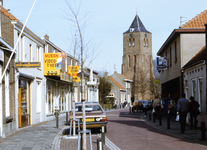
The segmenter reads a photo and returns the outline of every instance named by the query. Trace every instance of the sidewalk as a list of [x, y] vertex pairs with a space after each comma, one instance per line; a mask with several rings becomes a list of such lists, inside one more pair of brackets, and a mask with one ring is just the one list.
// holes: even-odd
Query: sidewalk
[[175, 118], [170, 117], [170, 129], [168, 129], [167, 120], [167, 115], [162, 116], [162, 121], [160, 126], [160, 120], [156, 120], [154, 124], [153, 121], [153, 116], [151, 113], [151, 122], [149, 119], [149, 111], [146, 118], [143, 114], [142, 120], [149, 125], [150, 125], [159, 130], [160, 130], [164, 131], [173, 136], [179, 138], [186, 140], [187, 140], [201, 144], [206, 145], [207, 145], [207, 131], [205, 131], [205, 134], [206, 140], [204, 141], [201, 140], [201, 129], [199, 128], [196, 130], [190, 129], [190, 126], [188, 125], [186, 125], [184, 134], [181, 134], [180, 127], [180, 122], [175, 121]]
[[9, 136], [5, 138], [0, 140], [0, 150], [33, 150], [58, 149], [58, 141], [56, 137], [61, 134], [61, 130], [65, 125], [65, 117], [61, 117], [60, 119], [59, 117], [59, 128], [56, 128], [56, 120], [49, 121], [47, 122], [41, 123], [23, 128], [18, 129], [15, 133], [13, 133]]

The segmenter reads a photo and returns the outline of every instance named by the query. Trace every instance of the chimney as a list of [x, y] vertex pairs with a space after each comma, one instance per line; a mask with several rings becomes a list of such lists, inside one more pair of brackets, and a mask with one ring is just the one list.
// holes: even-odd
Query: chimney
[[49, 40], [49, 36], [47, 34], [43, 37], [48, 40]]
[[105, 72], [105, 77], [108, 77], [108, 72]]
[[0, 5], [3, 6], [3, 0], [0, 0]]

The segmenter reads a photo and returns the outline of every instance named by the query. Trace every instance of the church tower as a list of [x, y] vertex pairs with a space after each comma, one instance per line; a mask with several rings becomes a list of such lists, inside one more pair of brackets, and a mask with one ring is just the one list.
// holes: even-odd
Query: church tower
[[153, 75], [152, 68], [153, 70], [152, 61], [152, 35], [144, 26], [138, 15], [136, 15], [131, 25], [127, 31], [123, 33], [123, 48], [122, 69], [122, 74], [128, 78], [133, 80], [132, 90], [132, 100], [149, 100], [153, 99], [151, 89], [152, 83], [151, 85]]

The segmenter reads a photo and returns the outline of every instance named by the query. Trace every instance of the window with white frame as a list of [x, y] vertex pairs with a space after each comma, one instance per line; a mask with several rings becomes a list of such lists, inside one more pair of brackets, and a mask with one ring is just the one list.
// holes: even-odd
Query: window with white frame
[[21, 57], [22, 55], [21, 60], [21, 61], [25, 61], [24, 52], [24, 37], [22, 35], [21, 40]]
[[[21, 38], [18, 42], [18, 60], [21, 61]], [[18, 38], [19, 37], [19, 33], [17, 33]]]
[[66, 73], [68, 68], [67, 61], [67, 54], [65, 57], [65, 71]]
[[37, 57], [36, 55], [37, 59], [36, 57], [37, 62], [41, 62], [41, 58], [39, 57], [41, 57], [40, 48], [39, 46], [36, 47], [36, 51]]
[[192, 95], [195, 99], [196, 90], [196, 86], [195, 79], [193, 79], [192, 82]]
[[32, 44], [29, 45], [30, 49], [30, 62], [32, 62]]
[[10, 106], [9, 91], [9, 71], [6, 71], [5, 80], [5, 97], [6, 111], [6, 117], [10, 116]]
[[48, 44], [45, 44], [45, 53], [48, 53]]
[[36, 110], [37, 112], [41, 112], [41, 83], [39, 82], [37, 82], [37, 97], [36, 106]]
[[198, 101], [200, 105], [199, 109], [201, 113], [202, 111], [202, 102], [203, 104], [202, 95], [203, 91], [202, 90], [202, 85], [203, 85], [202, 81], [203, 83], [202, 78], [198, 78]]
[[52, 53], [55, 53], [55, 49], [53, 47], [52, 49]]

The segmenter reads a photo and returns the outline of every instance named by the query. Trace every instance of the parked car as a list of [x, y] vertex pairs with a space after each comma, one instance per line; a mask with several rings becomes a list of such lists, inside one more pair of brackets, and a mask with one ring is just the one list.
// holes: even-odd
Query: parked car
[[[106, 134], [107, 130], [106, 126], [108, 122], [107, 119], [107, 117], [103, 109], [99, 103], [97, 102], [85, 102], [85, 108], [86, 116], [85, 114], [86, 122], [86, 128], [89, 129], [93, 128], [97, 128], [101, 129], [102, 124], [104, 124], [105, 132]], [[84, 128], [83, 127], [82, 104], [81, 102], [77, 102], [79, 103], [75, 103], [75, 119], [79, 119], [80, 123], [80, 128]], [[73, 111], [71, 111], [69, 121], [73, 118]], [[76, 129], [78, 128], [78, 124], [76, 122]]]

